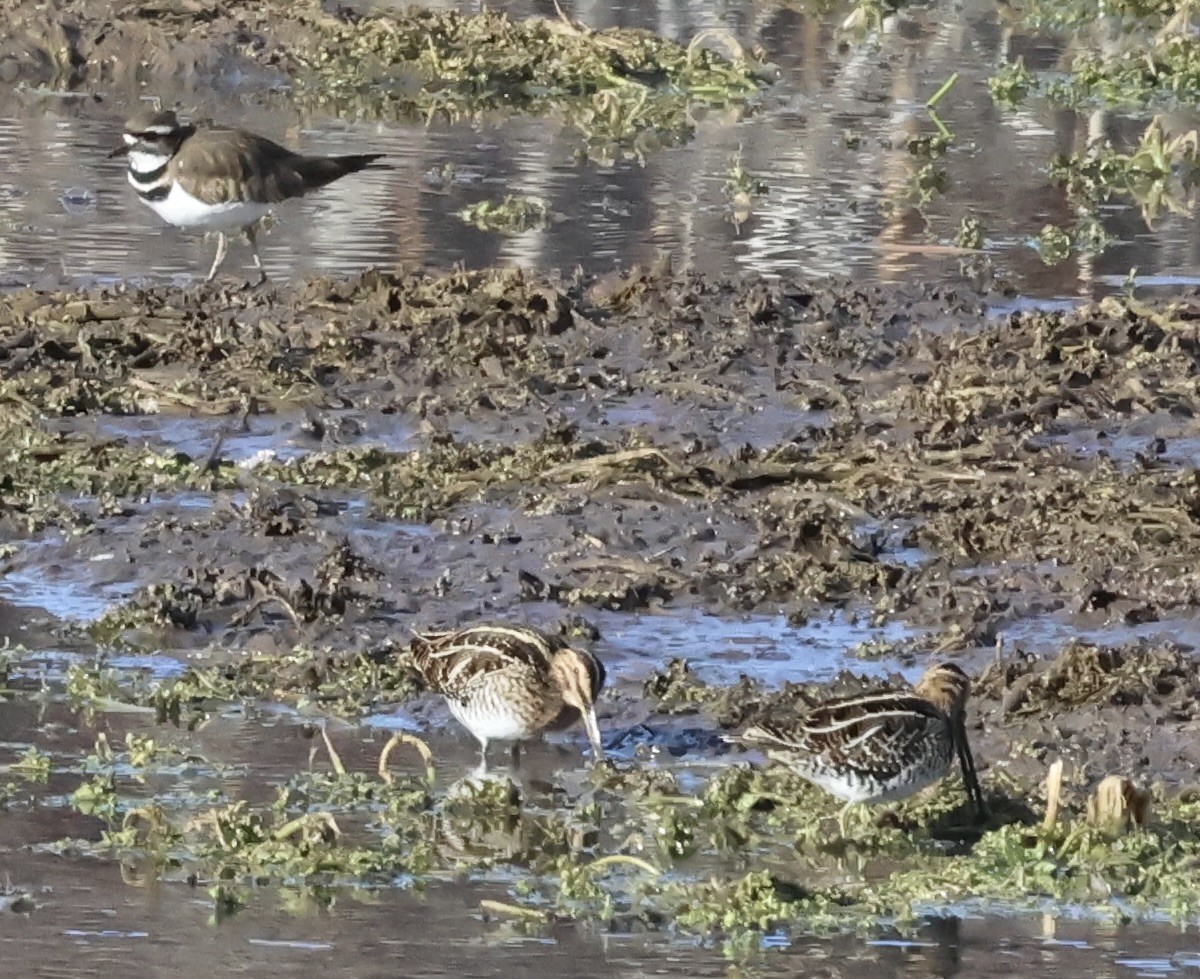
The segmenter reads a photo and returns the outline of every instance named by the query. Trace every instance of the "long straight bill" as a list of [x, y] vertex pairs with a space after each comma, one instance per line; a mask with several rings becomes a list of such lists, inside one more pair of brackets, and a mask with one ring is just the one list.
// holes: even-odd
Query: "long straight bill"
[[987, 816], [987, 811], [981, 787], [979, 783], [973, 759], [965, 729], [965, 724], [960, 720], [956, 728], [955, 734], [956, 746], [965, 785], [969, 798], [975, 807], [977, 818], [983, 821]]
[[593, 750], [594, 760], [598, 761], [605, 758], [594, 707], [589, 707], [583, 714], [583, 719], [586, 731]]

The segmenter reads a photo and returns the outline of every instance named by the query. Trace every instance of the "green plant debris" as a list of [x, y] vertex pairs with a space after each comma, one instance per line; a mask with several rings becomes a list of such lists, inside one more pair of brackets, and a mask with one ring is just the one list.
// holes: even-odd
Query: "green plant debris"
[[7, 766], [7, 770], [19, 775], [23, 779], [30, 782], [45, 783], [48, 779], [51, 768], [51, 759], [49, 755], [41, 751], [35, 746], [30, 746], [18, 760]]
[[965, 215], [961, 220], [954, 239], [954, 244], [960, 248], [975, 250], [983, 249], [985, 241], [984, 229], [980, 220], [972, 215]]
[[[505, 270], [435, 276], [378, 274], [270, 288], [253, 302], [217, 286], [102, 295], [17, 290], [0, 297], [0, 344], [29, 368], [7, 377], [12, 415], [0, 428], [7, 463], [5, 576], [53, 567], [68, 582], [131, 583], [135, 589], [88, 626], [28, 616], [35, 652], [2, 651], [4, 708], [34, 719], [4, 762], [30, 751], [27, 772], [6, 771], [0, 801], [11, 813], [60, 808], [73, 824], [45, 850], [142, 866], [140, 881], [191, 882], [226, 917], [267, 890], [300, 914], [343, 894], [467, 877], [498, 886], [498, 927], [538, 934], [567, 919], [617, 933], [694, 930], [742, 955], [768, 927], [801, 932], [875, 927], [962, 903], [1196, 919], [1199, 812], [1194, 792], [1173, 787], [1196, 770], [1187, 732], [1200, 712], [1194, 652], [1168, 643], [1069, 644], [1043, 660], [999, 640], [1010, 622], [1066, 606], [1131, 625], [1171, 619], [1199, 605], [1200, 492], [1194, 468], [1155, 443], [1122, 458], [1075, 454], [1047, 438], [1194, 414], [1198, 308], [1191, 298], [1149, 303], [1125, 294], [1065, 312], [1024, 310], [998, 318], [941, 288], [918, 293], [759, 279], [730, 281], [644, 268], [566, 282]], [[411, 712], [433, 730], [391, 739], [370, 724], [286, 751], [307, 722], [379, 713], [419, 694], [402, 645], [406, 631], [493, 608], [521, 619], [535, 602], [641, 611], [651, 632], [659, 602], [685, 609], [785, 613], [796, 628], [822, 614], [873, 628], [902, 617], [918, 638], [858, 646], [860, 656], [930, 657], [997, 649], [974, 681], [968, 715], [991, 818], [976, 826], [957, 773], [913, 799], [851, 812], [851, 840], [837, 835], [839, 802], [761, 756], [724, 746], [722, 735], [866, 686], [862, 676], [769, 687], [752, 675], [717, 685], [683, 661], [661, 663], [639, 693], [622, 681], [605, 687], [601, 723], [621, 748], [585, 772], [577, 754], [531, 784], [464, 774], [476, 759], [467, 733], [436, 730], [442, 706], [430, 697]], [[112, 412], [103, 384], [56, 416], [54, 387], [81, 378], [188, 399], [188, 411], [239, 418], [276, 410], [304, 420], [307, 455], [235, 466], [215, 450], [195, 460], [77, 433], [71, 411]], [[763, 442], [690, 423], [661, 437], [650, 427], [596, 423], [555, 407], [593, 400], [607, 411], [646, 396], [667, 406], [764, 403], [789, 426]], [[339, 441], [335, 412], [405, 416], [419, 431], [409, 452]], [[1152, 786], [1148, 817], [1095, 826], [1087, 802], [1108, 774]], [[1144, 717], [1191, 766], [1162, 786], [1145, 739], [1111, 736]], [[124, 668], [107, 648], [172, 653], [183, 673]], [[242, 748], [281, 739], [271, 760], [214, 764], [234, 727]], [[1145, 166], [1179, 166], [1194, 151], [1165, 137], [1147, 141]], [[1059, 815], [1044, 829], [1046, 766], [1067, 765]], [[605, 644], [598, 630], [576, 616], [561, 631]], [[181, 507], [152, 497], [196, 487]], [[25, 520], [59, 531], [22, 539]], [[819, 426], [789, 420], [821, 411]]]
[[1200, 47], [1191, 20], [1195, 15], [1191, 4], [1172, 0], [1162, 2], [1098, 4], [1076, 0], [1064, 3], [1053, 0], [1037, 0], [1022, 6], [1018, 16], [1025, 28], [1033, 32], [1060, 30], [1077, 37], [1077, 52], [1065, 76], [1060, 71], [1032, 74], [1021, 60], [1002, 67], [988, 84], [995, 101], [1012, 109], [1032, 95], [1072, 108], [1172, 108], [1194, 104], [1200, 94]]
[[0, 423], [0, 460], [5, 472], [0, 478], [0, 500], [11, 517], [18, 517], [29, 533], [54, 523], [82, 533], [92, 524], [93, 518], [64, 499], [64, 494], [84, 494], [102, 502], [139, 496], [155, 489], [211, 489], [234, 482], [228, 478], [233, 467], [201, 467], [184, 455], [158, 453], [109, 442], [98, 443], [85, 438], [50, 434], [32, 430], [5, 434]]
[[741, 146], [734, 155], [727, 170], [723, 190], [729, 205], [729, 216], [736, 228], [750, 218], [755, 200], [764, 196], [770, 191], [766, 183], [745, 168]]
[[988, 81], [989, 90], [995, 102], [1004, 108], [1015, 109], [1023, 103], [1031, 90], [1036, 87], [1037, 81], [1027, 68], [1022, 58], [1004, 65]]
[[[456, 873], [500, 871], [512, 898], [491, 910], [534, 930], [549, 919], [719, 936], [733, 951], [754, 946], [750, 936], [777, 929], [821, 933], [874, 927], [880, 920], [915, 923], [932, 909], [1001, 903], [1009, 909], [1039, 912], [1054, 903], [1099, 916], [1163, 916], [1191, 922], [1200, 911], [1196, 876], [1178, 871], [1200, 863], [1200, 802], [1188, 791], [1170, 800], [1157, 793], [1146, 819], [1116, 828], [1096, 825], [1084, 792], [1065, 795], [1055, 824], [1042, 826], [1040, 789], [993, 766], [983, 774], [991, 817], [976, 826], [957, 776], [903, 803], [855, 810], [852, 839], [841, 839], [836, 828], [840, 803], [779, 764], [729, 763], [700, 780], [654, 764], [619, 762], [595, 767], [583, 783], [554, 789], [548, 800], [504, 776], [468, 776], [453, 783], [428, 779], [423, 767], [388, 764], [391, 742], [379, 749], [379, 765], [349, 766], [327, 734], [305, 770], [281, 773], [267, 792], [240, 773], [235, 785], [252, 785], [254, 798], [177, 793], [179, 765], [193, 760], [186, 732], [140, 730], [115, 740], [100, 732], [69, 796], [70, 807], [101, 822], [96, 840], [62, 840], [46, 847], [139, 864], [143, 876], [192, 880], [211, 889], [217, 918], [240, 910], [252, 889], [272, 885], [293, 889], [296, 912], [328, 900], [332, 888], [415, 886]], [[1015, 654], [987, 669], [975, 687], [983, 711], [1004, 700], [1010, 717], [1032, 719], [1151, 698], [1180, 699], [1200, 692], [1185, 651], [1136, 646], [1109, 648], [1074, 643], [1045, 663]], [[649, 684], [646, 694], [709, 711], [740, 698], [744, 710], [800, 709], [814, 698], [861, 688], [862, 680], [845, 674], [830, 685], [788, 685], [769, 694], [744, 682], [721, 688], [701, 684], [679, 663]], [[48, 757], [36, 747], [28, 753], [30, 771], [49, 772]], [[109, 692], [131, 686], [119, 670]]]
[[1014, 665], [990, 667], [980, 679], [979, 687], [998, 693], [1022, 678], [1018, 696], [1009, 695], [1009, 714], [1041, 714], [1100, 703], [1139, 703], [1152, 696], [1185, 695], [1192, 685], [1190, 657], [1174, 647], [1107, 647], [1076, 641], [1067, 644], [1047, 665], [1044, 671], [1035, 673]]
[[[905, 178], [881, 204], [885, 213], [892, 215], [911, 209], [921, 213], [937, 196], [944, 193], [949, 185], [949, 174], [945, 167], [930, 161], [910, 169]], [[941, 144], [941, 137], [933, 137], [933, 143], [919, 142], [915, 155], [919, 158], [927, 153], [935, 155], [940, 152], [933, 147]]]
[[1186, 6], [1184, 0], [1107, 0], [1103, 3], [1096, 3], [1091, 0], [1024, 0], [1019, 9], [1021, 22], [1033, 30], [1046, 31], [1074, 32], [1103, 21], [1112, 23], [1117, 30], [1129, 31], [1137, 28], [1160, 29], [1167, 26]]
[[499, 232], [515, 234], [546, 227], [550, 221], [550, 211], [548, 205], [540, 199], [509, 194], [499, 201], [484, 200], [463, 208], [457, 215], [465, 222], [483, 231]]
[[1119, 195], [1127, 196], [1139, 205], [1148, 224], [1164, 213], [1190, 213], [1194, 202], [1194, 189], [1200, 176], [1200, 165], [1197, 161], [1200, 138], [1195, 130], [1168, 136], [1158, 118], [1150, 122], [1131, 152], [1121, 152], [1107, 143], [1086, 153], [1055, 159], [1050, 174], [1065, 186], [1070, 198], [1089, 210]]
[[685, 47], [636, 29], [593, 31], [565, 18], [511, 21], [505, 13], [488, 10], [468, 17], [453, 11], [413, 10], [342, 19], [317, 31], [313, 46], [291, 52], [300, 66], [296, 96], [303, 103], [329, 105], [375, 114], [457, 120], [487, 112], [555, 112], [584, 136], [589, 152], [606, 156], [620, 151], [639, 155], [655, 145], [675, 143], [691, 135], [696, 108], [742, 104], [753, 98], [770, 72], [758, 52], [748, 52], [722, 32], [705, 32]]
[[1066, 230], [1055, 225], [1047, 224], [1038, 235], [1037, 244], [1039, 255], [1044, 264], [1051, 266], [1059, 264], [1069, 258], [1071, 252], [1072, 242], [1070, 233]]

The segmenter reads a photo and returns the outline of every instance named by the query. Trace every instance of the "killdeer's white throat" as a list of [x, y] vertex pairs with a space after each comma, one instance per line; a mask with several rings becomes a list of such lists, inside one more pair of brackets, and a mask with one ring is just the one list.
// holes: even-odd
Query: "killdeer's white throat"
[[301, 196], [369, 165], [384, 154], [372, 154], [325, 157], [300, 155], [261, 136], [236, 128], [204, 127], [181, 123], [173, 111], [144, 110], [125, 123], [122, 143], [109, 156], [127, 156], [129, 181], [141, 199], [165, 221], [177, 227], [218, 232], [217, 254], [205, 281], [212, 281], [225, 259], [228, 246], [226, 233], [241, 229], [249, 241], [260, 282], [266, 278], [257, 250], [254, 226], [276, 202]]

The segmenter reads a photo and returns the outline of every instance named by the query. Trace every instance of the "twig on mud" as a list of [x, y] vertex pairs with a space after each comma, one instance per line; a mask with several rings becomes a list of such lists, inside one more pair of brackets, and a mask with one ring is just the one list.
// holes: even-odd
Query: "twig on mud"
[[207, 472], [216, 468], [220, 461], [220, 453], [226, 438], [226, 431], [223, 429], [218, 432], [213, 445], [200, 463], [199, 468], [201, 472]]
[[482, 911], [503, 916], [525, 918], [537, 920], [544, 920], [548, 919], [548, 913], [540, 910], [525, 908], [515, 905], [491, 899], [484, 899], [479, 902], [479, 906]]
[[[584, 559], [570, 563], [563, 569], [568, 575], [583, 574], [599, 574], [612, 573], [624, 575], [635, 580], [645, 576], [662, 580], [667, 586], [673, 589], [681, 586], [687, 581], [686, 576], [645, 559], [612, 555]], [[674, 548], [669, 548], [664, 553]]]
[[241, 403], [233, 398], [222, 401], [215, 401], [170, 390], [141, 377], [128, 377], [127, 383], [133, 388], [153, 394], [155, 398], [165, 402], [182, 405], [201, 414], [212, 415], [221, 415], [228, 414]]
[[320, 726], [320, 732], [330, 759], [331, 764], [335, 773], [339, 777], [344, 777], [347, 773], [345, 766], [330, 739], [325, 725]]
[[292, 820], [275, 830], [271, 835], [273, 840], [280, 841], [284, 840], [298, 832], [309, 828], [314, 824], [331, 833], [335, 838], [341, 836], [342, 832], [331, 812], [319, 811], [311, 813], [306, 813]]
[[244, 610], [231, 618], [230, 625], [235, 627], [245, 624], [253, 614], [265, 605], [273, 601], [281, 606], [297, 628], [302, 627], [302, 619], [290, 603], [282, 597], [276, 594], [263, 594]]
[[646, 872], [656, 877], [661, 875], [661, 871], [647, 861], [634, 856], [622, 854], [612, 854], [593, 861], [582, 868], [587, 873], [592, 874], [609, 866], [620, 864], [630, 865]]
[[553, 467], [543, 474], [543, 478], [556, 481], [565, 481], [599, 475], [603, 471], [617, 469], [649, 460], [654, 460], [660, 463], [676, 477], [682, 479], [690, 477], [692, 473], [680, 467], [671, 460], [660, 449], [652, 448], [631, 449], [596, 457], [563, 463]]
[[582, 36], [588, 36], [593, 33], [592, 29], [572, 19], [563, 9], [558, 0], [554, 0], [554, 9], [560, 21], [574, 32]]
[[388, 767], [388, 763], [391, 753], [398, 745], [405, 744], [411, 745], [421, 757], [425, 764], [426, 772], [426, 779], [431, 785], [435, 780], [435, 771], [432, 752], [424, 741], [415, 735], [405, 732], [397, 732], [386, 744], [380, 754], [378, 765], [378, 773], [381, 780], [390, 786], [394, 781]]

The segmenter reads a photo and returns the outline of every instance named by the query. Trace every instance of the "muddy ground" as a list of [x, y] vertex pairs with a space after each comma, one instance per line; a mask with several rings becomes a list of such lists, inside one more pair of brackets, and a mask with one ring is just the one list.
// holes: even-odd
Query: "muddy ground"
[[[239, 914], [254, 887], [295, 887], [324, 909], [344, 892], [476, 879], [491, 887], [480, 915], [521, 936], [579, 921], [613, 934], [663, 932], [725, 935], [738, 958], [780, 921], [816, 931], [909, 919], [968, 898], [1193, 920], [1200, 900], [1187, 869], [1200, 861], [1194, 607], [1200, 599], [1197, 380], [1200, 297], [1153, 303], [1118, 297], [1071, 311], [992, 313], [988, 297], [935, 287], [861, 288], [848, 282], [707, 278], [663, 263], [599, 277], [502, 269], [444, 273], [385, 271], [246, 289], [240, 283], [11, 290], [0, 295], [0, 627], [14, 645], [0, 660], [0, 725], [12, 750], [0, 811], [18, 845], [73, 860], [119, 860], [125, 882], [203, 887], [217, 922]], [[367, 96], [405, 36], [309, 5], [142, 4], [113, 14], [84, 1], [57, 8], [19, 2], [0, 56], [0, 77], [45, 97], [123, 88], [129, 102], [148, 76], [185, 86], [255, 69], [295, 85], [284, 97], [301, 101], [348, 65], [312, 54], [345, 43], [364, 70], [324, 108], [401, 115], [456, 101], [473, 78]], [[834, 836], [834, 803], [722, 740], [745, 724], [863, 684], [798, 640], [729, 664], [710, 623], [786, 621], [785, 636], [824, 622], [872, 639], [838, 649], [837, 660], [904, 682], [936, 656], [956, 660], [977, 677], [970, 727], [992, 815], [972, 826], [956, 779], [895, 811], [866, 815], [852, 842]], [[410, 632], [483, 618], [525, 619], [589, 644], [610, 666], [600, 717], [611, 761], [589, 771], [572, 732], [533, 752], [532, 777], [516, 783], [470, 781], [473, 748], [407, 666]], [[632, 79], [725, 80], [709, 105], [745, 96], [760, 71], [622, 34], [595, 63], [628, 96]], [[602, 138], [634, 154], [686, 136], [690, 107], [672, 94], [644, 117], [640, 94], [632, 116], [613, 95]], [[602, 96], [587, 77], [544, 75], [525, 49], [493, 72], [475, 107], [554, 84], [575, 100]], [[1084, 820], [1088, 795], [1111, 773], [1150, 793], [1150, 816], [1114, 835]], [[496, 17], [453, 17], [435, 57], [506, 34]], [[1042, 826], [1047, 766], [1067, 762], [1060, 820]], [[393, 728], [425, 739], [398, 743], [392, 768], [377, 766]], [[592, 36], [574, 26], [540, 26], [570, 47]], [[381, 44], [373, 63], [354, 44]]]
[[[1184, 786], [1195, 774], [1196, 679], [1185, 649], [1135, 642], [1104, 652], [1073, 646], [1051, 665], [1031, 662], [1005, 634], [1022, 623], [1053, 616], [1086, 630], [1189, 620], [1200, 582], [1191, 560], [1200, 532], [1200, 491], [1193, 466], [1198, 305], [1187, 300], [1155, 307], [1113, 300], [1073, 312], [989, 316], [980, 301], [938, 290], [882, 291], [800, 282], [713, 282], [661, 268], [581, 282], [510, 271], [434, 276], [381, 274], [249, 291], [230, 287], [6, 294], [0, 312], [7, 474], [3, 488], [7, 575], [43, 575], [124, 597], [86, 627], [92, 639], [246, 653], [334, 650], [276, 685], [318, 685], [356, 654], [383, 657], [412, 630], [499, 615], [555, 623], [605, 645], [595, 613], [694, 609], [727, 615], [782, 612], [795, 624], [836, 611], [878, 623], [900, 619], [920, 634], [861, 653], [924, 663], [933, 651], [983, 669], [976, 735], [987, 763], [1034, 783], [1054, 753], [1081, 767], [1081, 789], [1112, 771]], [[748, 721], [766, 699], [758, 688], [695, 691], [677, 675], [654, 686], [669, 708], [681, 697], [717, 704], [713, 731]], [[605, 709], [612, 727], [641, 710], [641, 690], [618, 683]]]

